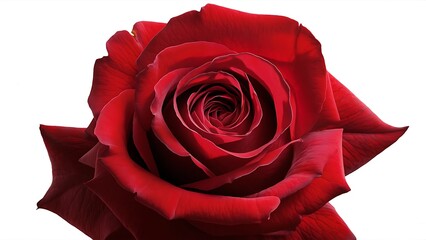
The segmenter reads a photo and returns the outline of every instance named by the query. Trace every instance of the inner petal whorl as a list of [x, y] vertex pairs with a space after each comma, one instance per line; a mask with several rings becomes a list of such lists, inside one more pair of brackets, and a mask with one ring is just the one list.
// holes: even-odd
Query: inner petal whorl
[[[250, 114], [250, 102], [247, 98], [248, 93], [243, 90], [239, 81], [231, 74], [219, 71], [215, 72], [202, 73], [196, 76], [187, 84], [186, 88], [176, 99], [176, 103], [177, 114], [181, 115], [188, 127], [194, 126], [197, 132], [201, 131], [207, 134], [220, 134], [233, 135], [240, 134], [249, 129], [244, 129], [238, 128], [242, 122], [247, 121]], [[245, 125], [251, 125], [246, 123]], [[185, 105], [185, 107], [180, 106]]]

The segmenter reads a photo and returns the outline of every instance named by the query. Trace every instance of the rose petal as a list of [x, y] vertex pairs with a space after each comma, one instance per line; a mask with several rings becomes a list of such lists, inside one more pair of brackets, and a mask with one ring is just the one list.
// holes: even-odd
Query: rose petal
[[300, 224], [295, 231], [290, 233], [291, 234], [287, 236], [282, 240], [301, 240], [305, 239], [326, 240], [334, 239], [349, 240], [355, 240], [356, 238], [345, 223], [340, 217], [335, 210], [330, 204], [326, 204], [326, 205], [317, 211], [312, 214], [303, 217]]
[[345, 173], [349, 174], [359, 168], [385, 149], [391, 145], [404, 134], [408, 127], [399, 128], [391, 126], [383, 122], [351, 92], [330, 74], [330, 78], [337, 107], [340, 115], [341, 121], [335, 125], [344, 129], [343, 140], [343, 150]]
[[[281, 181], [288, 171], [292, 162], [292, 156], [293, 146], [291, 145], [284, 149], [280, 154], [276, 154], [276, 158], [270, 158], [269, 162], [265, 162], [259, 161], [255, 170], [251, 172], [246, 169], [246, 173], [242, 172], [238, 173], [234, 172], [235, 173], [231, 181], [224, 180], [224, 184], [213, 178], [212, 180], [217, 182], [218, 187], [208, 191], [206, 193], [217, 195], [235, 196], [239, 197], [254, 194], [272, 186]], [[262, 160], [266, 160], [266, 158], [262, 158]]]
[[[132, 119], [127, 112], [129, 108], [128, 103], [122, 99], [127, 95], [121, 94], [104, 107], [99, 117], [99, 122], [95, 130], [100, 142], [109, 147], [109, 151], [105, 152], [104, 156], [101, 155], [99, 160], [117, 181], [126, 191], [136, 194], [136, 199], [142, 204], [154, 210], [167, 219], [187, 219], [224, 224], [237, 224], [259, 222], [266, 220], [279, 204], [279, 199], [273, 196], [254, 198], [242, 198], [208, 195], [187, 191], [172, 185], [153, 175], [135, 163], [128, 155], [126, 147], [128, 139], [124, 137], [127, 135], [128, 122]], [[164, 198], [164, 193], [168, 194], [168, 198]], [[111, 118], [115, 121], [106, 121]]]
[[294, 138], [298, 138], [310, 131], [318, 120], [326, 99], [327, 83], [327, 73], [324, 60], [321, 51], [321, 46], [309, 30], [302, 26], [300, 26], [297, 38], [296, 49], [296, 56], [293, 62], [289, 63], [275, 63], [280, 70], [290, 87], [292, 93], [294, 93], [293, 98], [294, 102], [292, 105], [295, 119], [291, 129]]
[[[122, 92], [105, 106], [109, 106], [109, 111], [116, 111], [118, 114], [108, 114], [104, 115], [101, 110], [94, 132], [97, 137], [104, 136], [113, 141], [120, 139], [119, 143], [125, 144], [128, 140], [128, 139], [134, 137], [137, 144], [134, 148], [139, 149], [140, 147], [142, 151], [137, 152], [141, 155], [140, 164], [144, 166], [154, 174], [158, 175], [158, 170], [149, 147], [148, 139], [144, 135], [140, 135], [141, 128], [136, 128], [132, 135], [132, 127], [136, 124], [132, 123], [134, 111], [134, 98], [135, 92], [133, 89], [129, 89]], [[127, 128], [124, 132], [120, 129], [116, 129], [109, 126], [114, 125], [115, 124], [121, 124]], [[125, 149], [129, 151], [129, 145], [121, 145], [116, 147]], [[111, 142], [101, 142], [107, 145]]]
[[97, 157], [100, 151], [101, 151], [105, 150], [105, 146], [98, 142], [98, 143], [82, 156], [78, 161], [84, 164], [93, 168], [95, 168], [96, 164]]
[[124, 90], [129, 89], [133, 89], [135, 86], [134, 74], [137, 74], [134, 72], [130, 73], [126, 73], [121, 71], [113, 66], [113, 62], [109, 57], [106, 57], [96, 60], [94, 68], [94, 73], [92, 87], [88, 100], [89, 105], [96, 120], [99, 114], [102, 109], [111, 99], [115, 97]]
[[133, 36], [132, 36], [126, 31], [119, 31], [108, 40], [107, 45], [109, 56], [97, 60], [95, 64], [92, 88], [88, 100], [89, 105], [96, 119], [103, 106], [125, 89], [130, 89], [135, 88], [135, 76], [137, 72], [136, 67], [136, 60], [142, 49]]
[[57, 127], [40, 125], [40, 130], [51, 160], [52, 166], [53, 179], [52, 184], [44, 197], [37, 204], [39, 208], [43, 208], [54, 212], [92, 238], [97, 239], [113, 239], [116, 237], [123, 239], [132, 239], [128, 232], [101, 200], [88, 189], [84, 183], [93, 177], [94, 171], [92, 168], [80, 163], [79, 158], [88, 151], [96, 144], [96, 140], [85, 134], [84, 129], [77, 128]]
[[203, 41], [216, 42], [224, 45], [237, 52], [251, 52], [255, 54], [269, 59], [273, 59], [281, 61], [292, 61], [295, 56], [295, 44], [299, 26], [297, 22], [289, 18], [278, 16], [262, 15], [250, 14], [210, 4], [208, 4], [199, 11], [191, 11], [171, 19], [165, 28], [151, 41], [154, 43], [149, 45], [142, 54], [138, 61], [139, 65], [144, 66], [152, 62], [157, 54], [162, 50], [170, 46], [178, 45], [186, 42]]
[[[127, 144], [130, 134], [131, 136], [133, 114], [134, 112], [134, 105], [133, 101], [134, 94], [134, 90], [130, 89], [123, 92], [113, 99], [104, 107], [99, 116], [97, 124], [95, 130], [95, 134], [98, 138], [100, 143], [104, 145], [109, 146], [108, 152], [114, 153], [116, 151], [127, 151]], [[120, 126], [120, 128], [114, 127], [112, 126]]]
[[162, 141], [171, 151], [180, 156], [188, 156], [190, 155], [183, 145], [178, 141], [169, 128], [166, 123], [163, 113], [164, 102], [169, 93], [174, 89], [182, 77], [186, 75], [191, 69], [185, 68], [180, 69], [174, 70], [168, 73], [160, 79], [157, 83], [154, 88], [155, 95], [150, 106], [150, 110], [153, 116], [151, 126], [154, 133], [160, 141]]
[[151, 132], [148, 133], [149, 144], [154, 154], [159, 171], [159, 176], [164, 180], [174, 185], [180, 185], [197, 181], [204, 179], [209, 177], [202, 165], [198, 160], [190, 156], [181, 156], [177, 155], [172, 152]]
[[123, 72], [128, 74], [137, 72], [135, 61], [139, 55], [142, 51], [142, 47], [138, 42], [136, 38], [126, 31], [119, 31], [115, 34], [107, 41], [106, 46], [108, 52], [108, 56], [112, 61], [115, 68]]
[[329, 74], [327, 74], [327, 82], [326, 97], [319, 116], [318, 121], [315, 125], [313, 129], [316, 130], [320, 130], [324, 129], [331, 128], [339, 121], [340, 121], [340, 117], [335, 100], [332, 86], [330, 80]]
[[[139, 70], [136, 68], [136, 60], [144, 48], [151, 40], [165, 25], [161, 23], [149, 22], [139, 22], [135, 24], [132, 32], [135, 36], [135, 37], [126, 31], [119, 31], [108, 40], [106, 46], [108, 52], [108, 56], [97, 60], [95, 64], [92, 88], [88, 100], [89, 105], [96, 119], [103, 106], [110, 100], [116, 96], [122, 91], [126, 89], [131, 89], [135, 88], [135, 77]], [[143, 66], [141, 70], [147, 66]]]
[[[170, 72], [161, 78], [159, 82], [155, 85], [154, 89], [155, 93], [156, 93], [151, 105], [151, 112], [154, 117], [152, 120], [152, 131], [159, 140], [171, 151], [177, 155], [181, 157], [190, 157], [194, 164], [200, 169], [208, 176], [214, 176], [214, 173], [206, 166], [196, 158], [191, 155], [181, 144], [176, 138], [170, 130], [168, 126], [166, 125], [162, 110], [163, 106], [162, 106], [165, 99], [170, 90], [174, 88], [181, 77], [189, 71], [186, 69], [178, 69]], [[169, 159], [165, 159], [166, 161], [170, 161]]]
[[134, 36], [135, 37], [142, 48], [146, 48], [146, 47], [150, 42], [152, 38], [166, 26], [166, 25], [167, 24], [155, 22], [141, 21], [134, 24], [132, 32]]
[[141, 124], [135, 114], [133, 117], [133, 132], [132, 132], [134, 144], [137, 151], [140, 156], [146, 165], [148, 170], [152, 173], [158, 176], [159, 174], [156, 161], [155, 160], [153, 154], [151, 150], [147, 132], [142, 128]]

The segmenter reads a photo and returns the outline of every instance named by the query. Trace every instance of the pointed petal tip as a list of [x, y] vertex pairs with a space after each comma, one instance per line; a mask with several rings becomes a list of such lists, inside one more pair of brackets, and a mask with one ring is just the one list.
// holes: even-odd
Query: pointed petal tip
[[42, 203], [43, 199], [40, 199], [36, 204], [36, 208], [37, 206], [36, 210], [41, 209], [39, 208], [44, 208], [42, 206], [43, 204]]
[[393, 140], [389, 145], [389, 146], [393, 144], [401, 137], [406, 133], [409, 128], [409, 126], [400, 127], [396, 127], [389, 125], [389, 129], [390, 128], [388, 132], [393, 138]]
[[281, 199], [277, 197], [273, 196], [269, 196], [268, 198], [269, 203], [266, 205], [269, 206], [269, 213], [266, 220], [269, 220], [271, 218], [271, 214], [279, 207], [281, 203]]
[[403, 127], [399, 127], [399, 128], [402, 132], [402, 136], [409, 128], [409, 126], [405, 126]]
[[41, 124], [39, 124], [39, 130], [43, 136], [43, 134], [44, 134], [47, 128], [52, 127], [47, 125]]
[[405, 126], [403, 127], [395, 127], [395, 132], [396, 132], [400, 133], [396, 135], [395, 138], [395, 142], [407, 132], [409, 128], [409, 126]]
[[46, 199], [46, 197], [44, 197], [38, 201], [36, 205], [37, 208], [35, 209], [37, 210], [41, 209], [48, 210], [50, 211], [48, 206], [49, 200]]
[[395, 143], [408, 130], [409, 126], [401, 127], [394, 127], [386, 124], [386, 129], [380, 132], [376, 133], [344, 133], [343, 140], [344, 149], [343, 153], [344, 157], [344, 161], [345, 175], [348, 175], [367, 163], [376, 156]]

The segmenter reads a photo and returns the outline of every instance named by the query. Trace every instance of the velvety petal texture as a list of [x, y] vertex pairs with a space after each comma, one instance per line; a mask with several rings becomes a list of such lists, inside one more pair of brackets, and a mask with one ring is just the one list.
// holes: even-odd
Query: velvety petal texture
[[88, 181], [93, 177], [94, 171], [93, 169], [79, 162], [79, 158], [93, 147], [96, 141], [85, 134], [84, 129], [78, 128], [60, 127], [40, 125], [40, 130], [51, 160], [53, 180], [52, 184], [44, 197], [38, 202], [37, 206], [54, 212], [79, 229], [93, 239], [129, 239], [129, 233], [100, 199], [83, 184]]
[[307, 239], [318, 240], [328, 240], [332, 239], [347, 240], [355, 240], [356, 238], [344, 222], [336, 212], [334, 208], [330, 204], [326, 204], [326, 205], [314, 213], [310, 215], [303, 217], [299, 226], [297, 230], [293, 232], [288, 236], [282, 239], [289, 240], [303, 240]]
[[343, 151], [345, 171], [348, 174], [356, 170], [399, 139], [409, 127], [404, 127], [400, 128], [391, 126], [385, 123], [379, 118], [363, 103], [351, 92], [344, 86], [333, 76], [329, 74], [336, 103], [341, 120], [335, 126], [344, 128], [343, 141]]
[[107, 42], [108, 56], [97, 60], [94, 67], [93, 83], [88, 102], [94, 118], [86, 129], [62, 127], [41, 126], [41, 132], [52, 163], [53, 183], [38, 206], [53, 211], [93, 239], [128, 240], [180, 239], [197, 240], [265, 240], [269, 239], [292, 240], [352, 240], [356, 238], [330, 204], [330, 200], [350, 190], [344, 176], [359, 168], [396, 141], [408, 129], [393, 127], [383, 122], [354, 95], [327, 71], [321, 50], [321, 45], [309, 30], [294, 20], [280, 16], [250, 14], [210, 4], [197, 11], [191, 11], [171, 19], [167, 24], [143, 21], [136, 23], [131, 33], [124, 31], [116, 32]]
[[100, 111], [106, 103], [119, 94], [122, 90], [136, 88], [135, 76], [138, 72], [136, 65], [136, 60], [143, 49], [158, 32], [164, 27], [164, 23], [146, 22], [140, 22], [134, 25], [133, 36], [127, 31], [119, 31], [109, 39], [106, 45], [109, 56], [97, 60], [94, 67], [94, 74], [92, 88], [88, 100], [89, 105], [95, 117], [97, 117]]

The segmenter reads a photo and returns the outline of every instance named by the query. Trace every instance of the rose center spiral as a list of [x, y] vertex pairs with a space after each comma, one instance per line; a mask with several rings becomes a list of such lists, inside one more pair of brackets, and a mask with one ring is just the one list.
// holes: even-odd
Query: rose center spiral
[[213, 128], [217, 128], [223, 130], [229, 129], [236, 125], [240, 119], [241, 109], [241, 101], [244, 101], [239, 91], [233, 87], [218, 85], [207, 85], [202, 87], [192, 94], [188, 101], [190, 115], [199, 120], [199, 127], [209, 131]]

